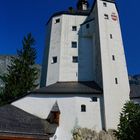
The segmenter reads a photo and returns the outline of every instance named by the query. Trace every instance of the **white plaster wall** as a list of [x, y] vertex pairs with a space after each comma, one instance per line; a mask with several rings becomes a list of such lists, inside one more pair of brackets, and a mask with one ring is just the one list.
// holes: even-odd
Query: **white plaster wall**
[[[124, 52], [120, 27], [118, 12], [117, 11], [114, 3], [105, 2], [107, 3], [107, 7], [103, 7], [103, 1], [99, 0], [97, 0], [97, 6], [98, 12], [97, 10], [98, 16], [99, 27], [100, 42], [101, 60], [102, 71], [103, 83], [104, 97], [105, 115], [106, 125], [106, 129], [110, 129], [111, 128], [116, 129], [117, 125], [119, 122], [119, 113], [120, 113], [124, 103], [128, 100], [129, 100], [129, 94], [130, 90], [128, 81], [128, 77], [126, 65]], [[118, 21], [112, 21], [111, 16], [112, 12], [115, 12], [118, 17]], [[104, 14], [108, 14], [109, 16], [109, 20], [104, 19]], [[112, 59], [112, 55], [115, 55], [116, 59], [114, 62]], [[115, 77], [118, 78], [118, 84], [115, 84]], [[113, 39], [110, 39], [110, 32], [113, 36]]]
[[81, 81], [93, 81], [94, 77], [93, 72], [93, 58], [94, 60], [93, 53], [93, 43], [92, 38], [83, 38], [81, 37], [79, 41], [80, 45], [79, 52], [79, 56], [78, 71], [78, 80]]
[[93, 46], [92, 45], [93, 51], [93, 77], [95, 82], [99, 85], [101, 86], [99, 87], [103, 87], [102, 80], [102, 71], [101, 58], [100, 43], [100, 35], [99, 30], [98, 15], [97, 6], [97, 2], [96, 2], [93, 9], [92, 10], [92, 11], [88, 17], [87, 17], [86, 21], [91, 21], [90, 24], [91, 24], [90, 29], [89, 27], [90, 33], [88, 33], [92, 36]]
[[[95, 37], [95, 34], [92, 33], [95, 33], [95, 19], [93, 18], [89, 21], [88, 22], [88, 18], [87, 18], [84, 24], [81, 25], [80, 32], [79, 36], [82, 37], [86, 38], [90, 38], [94, 35]], [[88, 25], [86, 24], [89, 24], [89, 28], [85, 27]]]
[[[93, 36], [91, 33], [85, 34], [81, 37], [79, 36], [80, 30], [80, 25], [86, 20], [86, 16], [60, 15], [60, 21], [57, 25], [52, 22], [51, 33], [51, 38], [49, 48], [49, 56], [47, 76], [47, 85], [52, 84], [58, 81], [78, 81], [79, 71], [79, 67], [83, 74], [81, 74], [81, 79], [88, 80], [94, 80], [103, 88], [104, 94], [104, 100], [105, 114], [106, 129], [112, 128], [115, 129], [119, 121], [119, 114], [123, 105], [129, 98], [129, 91], [130, 91], [129, 87], [127, 71], [124, 52], [121, 33], [119, 19], [118, 17], [118, 21], [114, 21], [110, 18], [113, 11], [118, 15], [118, 13], [114, 4], [107, 2], [107, 7], [103, 7], [103, 1], [97, 0], [97, 4], [95, 4], [93, 11], [87, 19], [91, 19], [95, 18], [95, 30], [93, 30]], [[78, 66], [78, 63], [72, 63], [72, 56], [79, 56], [82, 65], [87, 68], [83, 69]], [[58, 60], [57, 64], [51, 64], [51, 59], [53, 55], [58, 55]], [[78, 41], [78, 48], [71, 48], [71, 41]], [[104, 19], [104, 14], [109, 14], [109, 20]], [[77, 26], [78, 31], [72, 31], [72, 26]], [[118, 79], [118, 85], [115, 84], [115, 77], [119, 78]], [[112, 55], [115, 55], [115, 61], [112, 61]], [[86, 50], [85, 44], [91, 48]], [[110, 39], [110, 34], [113, 34], [113, 39]], [[74, 102], [76, 101], [70, 98], [70, 102]], [[81, 117], [79, 121], [82, 125]], [[80, 40], [83, 42], [80, 44]], [[56, 17], [52, 19], [55, 20]], [[93, 74], [93, 78], [92, 76], [91, 72]], [[87, 74], [87, 77], [84, 75]]]
[[[52, 19], [51, 34], [49, 48], [50, 49], [46, 51], [49, 51], [48, 56], [48, 60], [45, 61], [48, 61], [47, 73], [46, 80], [47, 81], [46, 84], [47, 86], [51, 84], [53, 84], [57, 82], [59, 78], [59, 73], [60, 61], [60, 57], [61, 41], [61, 32], [62, 20], [62, 16], [58, 16], [53, 18]], [[57, 57], [57, 63], [52, 63], [52, 59], [53, 57]], [[56, 19], [60, 19], [60, 22], [58, 23], [56, 23]], [[49, 37], [48, 35], [47, 38]]]
[[[44, 50], [49, 52], [45, 53], [44, 59], [45, 57], [44, 62], [47, 61], [49, 62], [43, 67], [42, 75], [47, 77], [46, 78], [46, 82], [47, 81], [46, 85], [48, 86], [49, 85], [57, 82], [58, 81], [91, 81], [95, 81], [100, 85], [102, 85], [100, 61], [100, 52], [98, 47], [97, 46], [98, 41], [95, 33], [96, 31], [96, 23], [94, 23], [94, 17], [95, 18], [94, 14], [91, 13], [91, 19], [93, 19], [93, 20], [89, 22], [91, 28], [87, 29], [86, 28], [86, 24], [81, 26], [81, 24], [85, 21], [87, 17], [85, 16], [67, 15], [63, 15], [56, 17], [53, 18], [51, 24], [52, 25], [48, 27], [48, 30], [51, 30], [50, 39], [49, 45], [47, 42], [46, 50]], [[76, 40], [78, 44], [78, 48], [72, 48], [71, 46], [71, 42]], [[58, 57], [58, 62], [55, 64], [51, 64], [53, 55]], [[73, 56], [77, 56], [79, 57], [79, 61], [78, 63], [74, 63], [72, 62], [72, 58]], [[72, 31], [72, 26], [77, 26], [77, 31]], [[57, 19], [60, 18], [60, 23], [55, 24], [55, 20]], [[48, 55], [48, 60], [46, 60], [46, 55]], [[45, 76], [45, 69], [47, 73]], [[49, 38], [49, 36], [46, 37]]]
[[[23, 110], [41, 118], [46, 119], [49, 114], [50, 111], [55, 102], [57, 101], [61, 112], [60, 117], [60, 124], [56, 132], [57, 139], [55, 140], [71, 140], [72, 134], [73, 133], [71, 133], [74, 128], [79, 126], [84, 127], [91, 129], [97, 130], [98, 131], [102, 129], [101, 118], [101, 105], [102, 96], [96, 95], [70, 95], [62, 95], [64, 94], [54, 95], [32, 94], [30, 95], [12, 103], [12, 105], [13, 105]], [[85, 112], [81, 112], [81, 105], [85, 103], [87, 111]], [[98, 101], [96, 102], [92, 102], [91, 97], [98, 97]]]
[[[95, 27], [94, 20], [91, 21], [82, 25], [79, 33], [79, 55], [78, 72], [78, 80], [81, 81], [94, 81], [95, 79], [95, 36], [94, 31], [95, 33]], [[86, 25], [89, 24], [89, 28], [86, 28]]]
[[[90, 54], [87, 59], [87, 54], [85, 55], [80, 52], [94, 52], [93, 51], [92, 46], [93, 46], [92, 42], [93, 42], [91, 37], [89, 38], [81, 39], [80, 34], [80, 27], [87, 17], [87, 16], [66, 15], [65, 14], [52, 18], [52, 20], [48, 25], [47, 30], [51, 33], [47, 35], [47, 40], [44, 59], [43, 61], [45, 65], [43, 65], [42, 75], [42, 79], [44, 80], [43, 76], [47, 77], [46, 78], [46, 84], [47, 86], [51, 84], [55, 83], [58, 81], [76, 81], [80, 80], [84, 81], [86, 80], [90, 81], [94, 79], [92, 77], [93, 71], [93, 62], [91, 62], [93, 58]], [[79, 70], [80, 68], [78, 63], [73, 63], [72, 61], [72, 57], [75, 56], [79, 56], [80, 53], [80, 58], [86, 61], [82, 61], [79, 63], [86, 67], [86, 70], [82, 73], [84, 74], [79, 74]], [[78, 47], [77, 48], [73, 48], [71, 47], [71, 43], [72, 41], [76, 41], [78, 45]], [[52, 63], [52, 58], [53, 56], [57, 56], [57, 63], [53, 64]], [[72, 26], [76, 26], [77, 27], [77, 31], [72, 31]], [[59, 18], [60, 18], [60, 22], [56, 24], [55, 20]], [[84, 77], [85, 73], [87, 73], [87, 77]], [[87, 69], [88, 67], [90, 71], [87, 70]], [[80, 43], [81, 41], [82, 39], [82, 43]], [[48, 61], [47, 63], [44, 61]], [[44, 71], [46, 70], [47, 72]]]
[[[79, 42], [79, 38], [80, 24], [81, 24], [85, 21], [86, 17], [87, 16], [83, 16], [67, 15], [63, 15], [62, 18], [62, 33], [61, 42], [60, 63], [59, 80], [60, 81], [78, 81], [78, 63], [73, 63], [72, 61], [72, 57], [75, 56], [79, 56], [78, 51], [78, 50], [80, 46]], [[78, 45], [78, 47], [77, 48], [73, 48], [71, 47], [71, 43], [72, 41], [76, 41]], [[72, 31], [72, 26], [77, 26], [77, 31]]]
[[[90, 129], [99, 131], [102, 130], [101, 112], [101, 105], [100, 107], [101, 97], [100, 99], [99, 97], [97, 102], [92, 102], [91, 98], [89, 98], [93, 96], [88, 96], [90, 97], [76, 97], [76, 102], [77, 100], [76, 105], [77, 103], [76, 108], [77, 112], [78, 124], [80, 126], [83, 128], [90, 128]], [[85, 104], [87, 109], [87, 111], [86, 112], [82, 112], [80, 111], [81, 107], [81, 104]]]

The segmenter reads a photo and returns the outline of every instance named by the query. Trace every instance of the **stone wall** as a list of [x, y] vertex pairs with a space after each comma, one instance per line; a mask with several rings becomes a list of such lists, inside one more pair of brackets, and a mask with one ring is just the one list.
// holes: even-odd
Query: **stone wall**
[[117, 140], [117, 139], [114, 134], [115, 130], [108, 130], [107, 132], [102, 130], [102, 132], [101, 130], [98, 134], [96, 131], [85, 128], [78, 128], [74, 129], [72, 133], [73, 133], [73, 139], [71, 140]]

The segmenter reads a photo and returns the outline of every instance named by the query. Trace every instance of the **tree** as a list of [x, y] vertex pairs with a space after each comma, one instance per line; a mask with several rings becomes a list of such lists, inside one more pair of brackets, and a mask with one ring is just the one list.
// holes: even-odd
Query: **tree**
[[140, 106], [136, 104], [133, 103], [133, 102], [129, 102], [125, 104], [123, 108], [122, 113], [120, 115], [120, 124], [118, 125], [118, 129], [116, 133], [117, 138], [120, 140], [139, 140], [140, 138]]
[[3, 102], [8, 102], [6, 101], [12, 100], [20, 96], [21, 96], [29, 91], [34, 89], [37, 85], [34, 84], [37, 78], [38, 71], [37, 68], [34, 67], [36, 56], [36, 49], [33, 47], [32, 47], [35, 43], [35, 41], [31, 34], [30, 32], [27, 36], [26, 38], [25, 36], [22, 42], [23, 47], [21, 50], [17, 50], [17, 57], [12, 57], [11, 60], [11, 65], [8, 66], [8, 73], [3, 76], [1, 76], [1, 78], [5, 84], [5, 87], [2, 94], [1, 93], [0, 97]]

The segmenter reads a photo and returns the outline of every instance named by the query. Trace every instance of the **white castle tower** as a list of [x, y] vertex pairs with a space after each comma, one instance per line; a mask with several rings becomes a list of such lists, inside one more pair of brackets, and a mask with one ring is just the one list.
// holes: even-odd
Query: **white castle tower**
[[[102, 87], [103, 91], [104, 106], [105, 120], [105, 128], [116, 128], [116, 124], [118, 124], [118, 120], [119, 114], [123, 105], [129, 98], [129, 88], [128, 77], [123, 46], [118, 12], [114, 0], [95, 0], [94, 4], [91, 10], [89, 15], [87, 15], [88, 2], [85, 0], [79, 0], [77, 6], [79, 11], [64, 13], [59, 13], [53, 16], [49, 21], [47, 27], [48, 31], [48, 35], [47, 46], [45, 51], [44, 60], [42, 81], [42, 85], [45, 86], [58, 82], [85, 81], [94, 81]], [[43, 75], [46, 73], [46, 76]]]
[[114, 0], [95, 0], [91, 10], [87, 9], [89, 5], [87, 0], [79, 0], [77, 4], [77, 10], [72, 10], [55, 13], [49, 20], [47, 24], [47, 33], [46, 46], [44, 54], [42, 69], [41, 86], [42, 88], [13, 103], [16, 106], [28, 112], [45, 119], [48, 117], [52, 107], [56, 102], [59, 107], [60, 115], [59, 126], [53, 139], [62, 140], [70, 140], [72, 136], [71, 131], [76, 127], [85, 127], [99, 131], [103, 129], [116, 129], [119, 122], [119, 116], [124, 103], [129, 100], [129, 94], [130, 90], [129, 87], [128, 76], [124, 52], [118, 12]]

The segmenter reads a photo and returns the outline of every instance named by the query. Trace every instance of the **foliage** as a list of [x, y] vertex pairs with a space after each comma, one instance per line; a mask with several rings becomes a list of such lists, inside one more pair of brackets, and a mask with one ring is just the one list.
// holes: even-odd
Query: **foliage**
[[140, 106], [133, 103], [133, 102], [129, 102], [125, 104], [123, 108], [122, 113], [120, 115], [120, 124], [118, 125], [118, 129], [116, 133], [117, 138], [120, 140], [139, 140], [140, 138]]
[[34, 38], [32, 36], [30, 32], [27, 36], [26, 38], [25, 36], [22, 42], [23, 47], [21, 50], [17, 50], [17, 57], [12, 57], [11, 59], [11, 63], [8, 67], [8, 73], [3, 76], [0, 77], [4, 83], [5, 85], [5, 87], [2, 94], [0, 95], [1, 101], [6, 102], [10, 100], [12, 100], [22, 95], [35, 88], [37, 85], [34, 84], [37, 78], [37, 74], [38, 74], [37, 68], [34, 67], [36, 56], [36, 50], [33, 46], [35, 42]]

